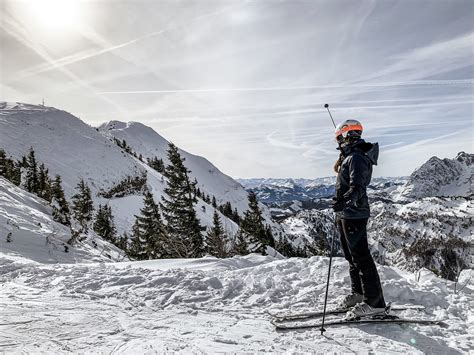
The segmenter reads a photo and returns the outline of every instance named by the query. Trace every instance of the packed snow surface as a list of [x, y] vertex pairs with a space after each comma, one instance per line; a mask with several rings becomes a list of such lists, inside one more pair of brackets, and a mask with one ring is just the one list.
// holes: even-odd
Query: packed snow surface
[[[101, 353], [150, 353], [167, 351], [196, 352], [286, 352], [391, 353], [395, 352], [448, 354], [469, 353], [474, 347], [473, 284], [468, 284], [455, 295], [452, 283], [438, 278], [426, 270], [416, 277], [393, 267], [379, 267], [386, 299], [397, 304], [424, 305], [426, 310], [412, 310], [401, 312], [404, 317], [444, 319], [446, 327], [411, 325], [357, 325], [329, 328], [323, 337], [318, 329], [282, 332], [275, 330], [266, 311], [311, 310], [321, 308], [329, 259], [323, 257], [279, 259], [254, 255], [221, 260], [213, 258], [114, 263], [66, 264], [42, 264], [0, 252], [0, 349], [5, 352], [50, 353], [86, 352]], [[345, 260], [335, 257], [329, 297], [330, 302], [349, 291], [348, 269]], [[469, 275], [465, 273], [461, 277], [462, 285], [466, 283]]]

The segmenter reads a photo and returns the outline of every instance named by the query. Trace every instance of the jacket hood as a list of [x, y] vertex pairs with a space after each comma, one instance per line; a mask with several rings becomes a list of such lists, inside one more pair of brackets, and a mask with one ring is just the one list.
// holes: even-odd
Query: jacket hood
[[369, 159], [373, 165], [377, 165], [379, 153], [379, 147], [378, 143], [372, 143], [366, 142], [362, 139], [360, 139], [348, 145], [339, 148], [344, 155], [349, 155], [352, 151], [357, 150], [362, 151]]
[[364, 141], [357, 145], [357, 149], [358, 148], [363, 151], [372, 163], [373, 165], [377, 165], [379, 154], [379, 146], [377, 142], [376, 143], [372, 143], [366, 142]]

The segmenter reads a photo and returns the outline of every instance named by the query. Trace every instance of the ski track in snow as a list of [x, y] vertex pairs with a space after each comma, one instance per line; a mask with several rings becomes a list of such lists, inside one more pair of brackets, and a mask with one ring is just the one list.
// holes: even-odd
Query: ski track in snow
[[[453, 354], [470, 352], [474, 347], [473, 284], [469, 284], [458, 294], [453, 294], [453, 284], [426, 272], [416, 281], [412, 275], [395, 268], [379, 266], [386, 299], [399, 304], [421, 304], [427, 307], [426, 311], [410, 310], [402, 312], [401, 316], [445, 319], [448, 327], [409, 325], [355, 325], [348, 327], [329, 328], [323, 337], [317, 329], [281, 332], [276, 332], [265, 310], [279, 311], [288, 310], [298, 311], [318, 308], [322, 305], [328, 261], [324, 256], [305, 259], [294, 258], [281, 260], [254, 255], [221, 260], [212, 258], [115, 263], [64, 264], [38, 264], [23, 258], [0, 253], [0, 352], [55, 353], [79, 352], [96, 353], [150, 353], [168, 351], [195, 352], [257, 352], [261, 351], [284, 352], [391, 352]], [[348, 292], [349, 278], [345, 260], [335, 257], [329, 299]]]

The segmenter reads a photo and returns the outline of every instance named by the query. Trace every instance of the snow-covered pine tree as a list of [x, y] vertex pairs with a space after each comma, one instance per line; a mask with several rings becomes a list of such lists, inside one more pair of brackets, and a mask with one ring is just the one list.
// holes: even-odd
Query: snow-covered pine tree
[[160, 157], [160, 159], [155, 156], [156, 157], [151, 158], [147, 158], [147, 163], [150, 167], [159, 172], [162, 173], [164, 172], [164, 164], [162, 159]]
[[197, 202], [195, 195], [196, 184], [189, 181], [188, 171], [184, 164], [184, 160], [179, 153], [178, 148], [170, 142], [168, 152], [168, 159], [170, 163], [165, 169], [164, 175], [167, 179], [167, 185], [164, 191], [168, 197], [162, 196], [161, 208], [165, 219], [167, 223], [167, 229], [172, 248], [172, 257], [198, 257], [202, 256], [204, 249], [203, 237], [201, 233], [201, 227], [195, 211], [194, 206]]
[[131, 258], [138, 260], [143, 260], [147, 259], [145, 244], [141, 237], [140, 232], [139, 224], [137, 218], [132, 228], [132, 234], [129, 247], [127, 251], [127, 255]]
[[240, 216], [236, 207], [233, 212], [231, 217], [230, 217], [233, 221], [239, 225], [240, 225]]
[[25, 185], [26, 190], [31, 193], [38, 194], [39, 189], [38, 166], [36, 158], [35, 153], [32, 147], [31, 147], [27, 157], [23, 160], [26, 164], [25, 168], [26, 170]]
[[134, 242], [140, 244], [140, 259], [155, 259], [169, 257], [170, 253], [168, 250], [168, 237], [165, 226], [162, 221], [158, 205], [154, 201], [152, 193], [147, 189], [144, 196], [144, 207], [140, 210], [141, 215], [136, 217], [137, 236], [140, 238]]
[[88, 223], [92, 220], [94, 208], [93, 203], [91, 196], [91, 191], [89, 187], [82, 178], [76, 187], [77, 193], [72, 196], [74, 217], [78, 222], [81, 226], [82, 232], [87, 233], [88, 229]]
[[39, 165], [38, 176], [38, 196], [49, 202], [51, 202], [52, 197], [51, 184], [51, 180], [48, 174], [49, 172], [47, 168], [46, 168], [44, 164]]
[[245, 255], [249, 254], [249, 252], [247, 240], [247, 236], [240, 228], [239, 230], [236, 235], [235, 234], [234, 241], [232, 247], [232, 254], [235, 255]]
[[54, 180], [51, 185], [51, 205], [53, 209], [53, 219], [58, 222], [65, 225], [69, 226], [71, 225], [70, 218], [70, 210], [69, 205], [65, 197], [64, 191], [62, 187], [62, 184], [60, 175], [56, 175]]
[[5, 151], [2, 149], [0, 149], [0, 176], [2, 176], [14, 184], [18, 186], [21, 184], [21, 170], [20, 163], [15, 161], [7, 156]]
[[120, 236], [117, 237], [116, 240], [115, 244], [118, 248], [122, 250], [128, 255], [128, 251], [129, 245], [128, 246], [129, 238], [129, 237], [127, 233], [125, 231], [124, 234]]
[[217, 202], [215, 197], [213, 194], [212, 199], [212, 206], [215, 208], [217, 208]]
[[8, 159], [4, 150], [0, 148], [0, 176], [4, 177], [8, 180], [9, 180], [8, 176], [7, 165], [7, 159]]
[[221, 220], [216, 210], [214, 210], [213, 221], [213, 225], [208, 231], [206, 237], [206, 248], [208, 253], [219, 258], [224, 258], [228, 256], [227, 245], [227, 237], [223, 228]]
[[299, 256], [300, 257], [304, 255], [297, 255], [297, 254], [294, 247], [293, 246], [289, 241], [286, 235], [282, 236], [280, 233], [280, 237], [276, 243], [275, 248], [279, 253], [286, 257], [295, 257]]
[[249, 209], [244, 213], [244, 217], [241, 222], [241, 230], [243, 234], [247, 236], [250, 249], [249, 251], [264, 254], [267, 246], [273, 246], [275, 245], [273, 236], [271, 234], [271, 230], [263, 225], [263, 219], [256, 196], [254, 192], [250, 192], [248, 196], [249, 205]]
[[116, 229], [113, 216], [111, 207], [106, 205], [103, 206], [99, 204], [94, 223], [93, 228], [96, 233], [105, 240], [106, 240], [114, 244], [116, 243]]

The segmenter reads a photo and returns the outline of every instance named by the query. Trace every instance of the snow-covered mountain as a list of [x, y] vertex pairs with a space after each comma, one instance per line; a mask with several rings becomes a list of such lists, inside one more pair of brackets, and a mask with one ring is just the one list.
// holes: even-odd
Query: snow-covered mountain
[[30, 147], [34, 148], [38, 160], [46, 165], [51, 174], [60, 174], [62, 178], [65, 192], [68, 197], [72, 196], [74, 189], [80, 178], [84, 179], [90, 186], [95, 196], [101, 189], [108, 190], [115, 183], [129, 176], [140, 176], [145, 170], [143, 166], [96, 130], [71, 114], [54, 108], [17, 103], [0, 103], [0, 148], [4, 149], [6, 153], [18, 159], [27, 154]]
[[[66, 244], [71, 235], [69, 229], [53, 221], [50, 207], [42, 200], [5, 180], [0, 178], [0, 330], [0, 347], [6, 353], [45, 353], [94, 352], [100, 353], [209, 352], [343, 352], [468, 353], [472, 348], [471, 335], [474, 331], [471, 314], [473, 289], [469, 270], [460, 271], [472, 256], [473, 210], [471, 197], [427, 197], [416, 199], [394, 199], [400, 194], [398, 183], [389, 180], [375, 184], [374, 191], [388, 196], [374, 204], [370, 230], [371, 246], [380, 265], [379, 270], [386, 299], [396, 304], [423, 305], [426, 309], [412, 308], [401, 313], [402, 317], [446, 320], [446, 327], [384, 325], [329, 327], [325, 337], [315, 337], [315, 331], [277, 333], [266, 311], [305, 311], [322, 308], [329, 258], [322, 256], [289, 259], [251, 254], [246, 257], [154, 260], [141, 262], [110, 262], [124, 259], [121, 251], [90, 232], [86, 239], [73, 246]], [[135, 123], [106, 125], [96, 130], [66, 112], [46, 107], [22, 104], [0, 103], [0, 147], [17, 160], [34, 147], [39, 161], [45, 163], [51, 174], [61, 174], [68, 198], [81, 176], [91, 185], [95, 203], [110, 203], [120, 229], [127, 230], [143, 203], [139, 193], [106, 199], [97, 195], [129, 177], [147, 176], [147, 184], [157, 201], [163, 193], [165, 179], [161, 174], [113, 143], [111, 136], [125, 140], [139, 154], [164, 158], [167, 142], [150, 129]], [[331, 210], [303, 211], [287, 220], [285, 226], [293, 244], [299, 248], [309, 244], [316, 252], [327, 253], [328, 236], [335, 235]], [[203, 190], [223, 202], [229, 201], [242, 211], [245, 192], [240, 185], [220, 172], [206, 160], [181, 151]], [[335, 256], [329, 292], [329, 307], [334, 307], [337, 297], [350, 291], [347, 261]], [[196, 208], [202, 224], [210, 224], [214, 208], [200, 199]], [[447, 265], [459, 266], [458, 283], [441, 279], [429, 270], [445, 276]], [[235, 223], [221, 216], [227, 229], [237, 228]], [[301, 210], [302, 203], [291, 202], [294, 211]]]
[[474, 196], [474, 190], [473, 180], [474, 172], [474, 154], [469, 154], [461, 151], [454, 159], [433, 157], [413, 172], [406, 184], [401, 192], [401, 196], [405, 197], [418, 198], [440, 196]]
[[[323, 177], [325, 178], [305, 179], [300, 178], [290, 179], [257, 178], [245, 179], [236, 179], [248, 190], [254, 191], [257, 195], [259, 200], [271, 206], [285, 207], [295, 201], [306, 202], [333, 197], [334, 191], [335, 177]], [[394, 186], [399, 186], [406, 181], [406, 177], [378, 177], [373, 179], [369, 189], [369, 193], [387, 189]], [[314, 208], [314, 205], [308, 204], [307, 208]]]
[[[218, 204], [229, 202], [235, 206], [241, 214], [248, 209], [247, 193], [240, 183], [223, 173], [205, 158], [200, 156], [194, 155], [179, 148], [180, 155], [185, 158], [185, 165], [191, 171], [190, 175], [198, 180], [198, 186], [202, 191], [211, 196], [215, 196]], [[138, 122], [130, 122], [110, 121], [100, 126], [98, 130], [106, 136], [114, 137], [120, 140], [125, 140], [130, 147], [138, 154], [141, 154], [145, 158], [159, 157], [167, 164], [167, 151], [169, 142], [155, 131], [151, 128]]]
[[123, 252], [114, 246], [98, 237], [91, 230], [85, 240], [76, 243], [72, 246], [67, 242], [71, 237], [70, 229], [53, 220], [51, 207], [47, 206], [43, 200], [29, 193], [0, 177], [0, 249], [3, 254], [18, 258], [23, 258], [42, 263], [74, 263], [95, 262], [115, 260], [123, 260], [125, 257]]
[[[34, 148], [38, 161], [45, 164], [51, 176], [57, 174], [61, 175], [66, 196], [70, 198], [74, 193], [74, 188], [82, 177], [91, 187], [94, 203], [108, 203], [112, 208], [119, 232], [130, 231], [135, 216], [143, 205], [143, 197], [138, 193], [107, 199], [99, 196], [100, 192], [108, 191], [126, 178], [139, 178], [146, 175], [148, 188], [153, 192], [156, 201], [160, 201], [166, 182], [161, 174], [130, 154], [113, 142], [112, 135], [125, 140], [137, 153], [142, 153], [144, 157], [155, 156], [166, 160], [167, 141], [150, 128], [138, 123], [130, 123], [110, 122], [98, 128], [91, 127], [70, 113], [50, 107], [17, 103], [0, 102], [0, 146], [13, 158], [18, 159], [27, 154], [30, 148]], [[180, 150], [186, 159], [185, 164], [192, 172], [192, 176], [197, 178], [201, 190], [216, 197], [218, 203], [230, 202], [242, 215], [247, 208], [247, 193], [239, 183], [222, 173], [206, 159]], [[199, 198], [196, 210], [202, 225], [206, 226], [211, 225], [214, 207]], [[233, 221], [220, 214], [226, 230], [230, 233], [235, 233], [238, 227]], [[262, 205], [262, 209], [268, 223], [272, 223], [268, 209]]]
[[[441, 159], [434, 157], [417, 170], [407, 179], [393, 179], [395, 180], [374, 179], [368, 192], [372, 205], [372, 217], [369, 221], [369, 240], [373, 254], [379, 263], [398, 266], [411, 271], [427, 268], [447, 278], [455, 279], [457, 271], [474, 266], [474, 206], [472, 200], [472, 181], [474, 174], [472, 166], [473, 155], [461, 152], [455, 159]], [[283, 224], [289, 239], [294, 245], [301, 247], [305, 245], [310, 251], [314, 251], [314, 246], [327, 244], [335, 232], [331, 216], [333, 211], [324, 206], [320, 208], [293, 210], [289, 208], [278, 213], [285, 217]]]

